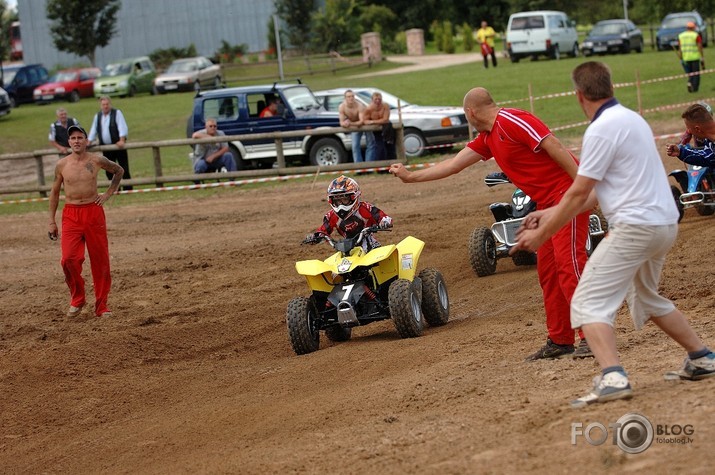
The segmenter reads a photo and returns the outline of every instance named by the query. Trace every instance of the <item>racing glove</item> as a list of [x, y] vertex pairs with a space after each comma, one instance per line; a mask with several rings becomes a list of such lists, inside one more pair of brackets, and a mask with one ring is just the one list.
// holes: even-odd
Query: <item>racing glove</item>
[[308, 234], [303, 242], [307, 244], [315, 244], [319, 243], [324, 237], [326, 235], [320, 232], [314, 232]]
[[392, 218], [388, 216], [386, 216], [381, 219], [379, 226], [382, 229], [388, 229], [392, 227]]

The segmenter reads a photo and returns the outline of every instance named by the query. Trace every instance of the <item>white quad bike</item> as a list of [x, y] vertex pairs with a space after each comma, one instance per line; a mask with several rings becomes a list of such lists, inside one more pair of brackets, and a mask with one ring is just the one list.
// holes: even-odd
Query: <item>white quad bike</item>
[[[512, 194], [511, 203], [498, 202], [490, 204], [489, 208], [495, 219], [495, 223], [490, 228], [484, 227], [476, 227], [470, 236], [468, 246], [470, 262], [473, 269], [477, 276], [482, 277], [494, 274], [496, 269], [497, 260], [509, 256], [509, 250], [516, 245], [516, 232], [527, 215], [537, 209], [537, 203], [521, 190], [517, 188]], [[589, 256], [607, 233], [607, 223], [599, 211], [590, 215], [589, 224], [589, 234], [586, 245], [586, 251]], [[525, 251], [518, 251], [511, 257], [514, 264], [518, 266], [535, 265], [537, 261], [536, 253]], [[485, 184], [490, 187], [511, 182], [503, 172], [492, 172], [485, 177]]]

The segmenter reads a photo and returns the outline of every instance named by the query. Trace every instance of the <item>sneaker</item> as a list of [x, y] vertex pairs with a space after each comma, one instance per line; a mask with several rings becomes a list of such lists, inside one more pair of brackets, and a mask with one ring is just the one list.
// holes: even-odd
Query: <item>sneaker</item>
[[535, 353], [527, 357], [525, 361], [535, 361], [541, 359], [558, 359], [572, 356], [574, 352], [574, 345], [560, 345], [553, 343], [551, 339], [547, 338], [546, 344]]
[[111, 311], [108, 311], [104, 312], [98, 317], [103, 318], [109, 318], [113, 317], [113, 315]]
[[691, 361], [687, 356], [684, 362], [683, 368], [679, 370], [666, 373], [665, 379], [674, 379], [699, 380], [714, 376], [715, 376], [715, 353], [712, 352], [705, 356]]
[[83, 304], [79, 306], [70, 306], [68, 311], [67, 314], [68, 317], [75, 317], [79, 315], [82, 311], [84, 306], [84, 304]]
[[595, 357], [589, 346], [586, 339], [581, 339], [579, 343], [572, 354], [573, 358], [584, 358]]
[[687, 88], [688, 92], [692, 93], [693, 92], [693, 88], [691, 84], [689, 83], [688, 82]]
[[617, 371], [614, 371], [602, 376], [597, 376], [593, 378], [594, 385], [592, 390], [586, 395], [570, 402], [571, 408], [582, 408], [595, 403], [600, 403], [620, 399], [632, 398], [632, 390], [627, 376]]

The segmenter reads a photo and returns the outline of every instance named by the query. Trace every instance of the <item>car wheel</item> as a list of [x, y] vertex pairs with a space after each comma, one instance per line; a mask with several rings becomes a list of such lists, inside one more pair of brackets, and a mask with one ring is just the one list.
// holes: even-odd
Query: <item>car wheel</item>
[[158, 94], [158, 90], [156, 86], [152, 85], [151, 89], [150, 90], [150, 95], [156, 95]]
[[622, 48], [622, 53], [625, 54], [629, 54], [630, 52], [630, 44], [629, 42], [625, 42]]
[[70, 93], [69, 98], [69, 102], [74, 103], [79, 101], [80, 100], [80, 96], [78, 92], [79, 91], [74, 90]]
[[427, 145], [425, 138], [419, 130], [414, 128], [406, 128], [404, 131], [404, 143], [405, 153], [407, 157], [419, 157], [425, 154]]
[[194, 92], [198, 93], [199, 91], [200, 93], [201, 87], [200, 83], [198, 80], [194, 82], [193, 87]]
[[130, 97], [134, 97], [136, 93], [136, 87], [133, 85], [131, 85], [128, 91], [128, 94], [126, 94]]
[[347, 162], [347, 152], [339, 141], [339, 139], [328, 137], [317, 140], [310, 149], [309, 153], [309, 157], [311, 164], [322, 167], [324, 166], [335, 165]]
[[635, 51], [638, 53], [642, 53], [643, 51], [643, 40], [641, 37], [638, 42], [638, 45], [636, 49], [635, 47]]
[[512, 54], [510, 54], [510, 59], [512, 63], [518, 63], [520, 59], [520, 57], [516, 55]]
[[575, 58], [579, 56], [579, 47], [578, 43], [574, 43], [571, 54], [571, 56]]
[[584, 49], [582, 52], [583, 56], [586, 57], [590, 57], [592, 55], [592, 51], [587, 49]]
[[241, 171], [246, 170], [251, 168], [251, 161], [243, 160], [241, 154], [235, 146], [231, 145], [229, 147], [229, 151], [233, 156], [237, 167], [237, 171]]
[[560, 60], [560, 51], [558, 45], [554, 45], [551, 54], [551, 58], [555, 60]]
[[19, 107], [14, 96], [10, 94], [9, 99], [11, 108], [14, 108]]
[[217, 77], [214, 78], [213, 84], [213, 88], [216, 89], [220, 88], [222, 86], [222, 82], [221, 78], [217, 76]]

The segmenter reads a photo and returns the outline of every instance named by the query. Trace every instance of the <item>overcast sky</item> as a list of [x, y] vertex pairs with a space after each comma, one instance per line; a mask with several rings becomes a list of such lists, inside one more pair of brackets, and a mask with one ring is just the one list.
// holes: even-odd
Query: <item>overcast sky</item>
[[15, 9], [15, 8], [17, 4], [17, 0], [6, 0], [6, 3], [10, 10], [11, 9]]

